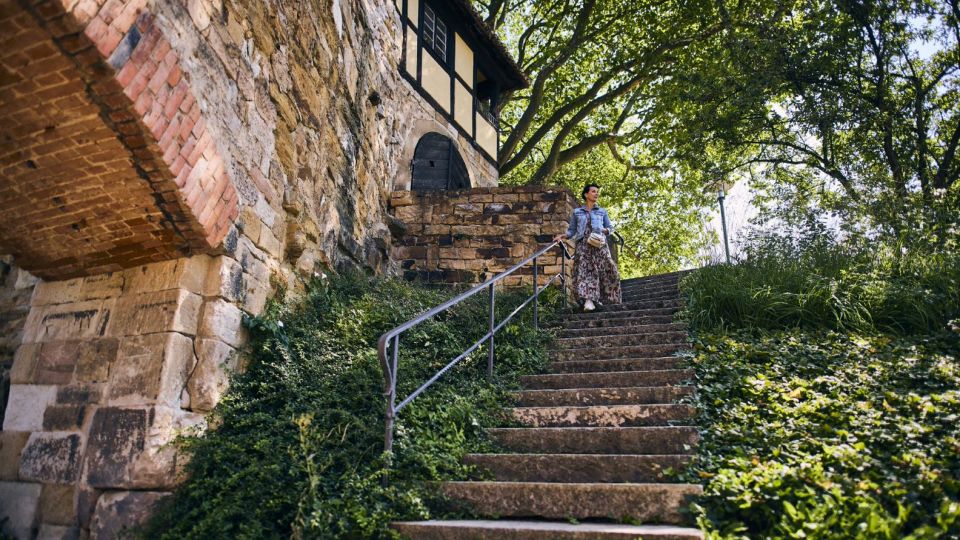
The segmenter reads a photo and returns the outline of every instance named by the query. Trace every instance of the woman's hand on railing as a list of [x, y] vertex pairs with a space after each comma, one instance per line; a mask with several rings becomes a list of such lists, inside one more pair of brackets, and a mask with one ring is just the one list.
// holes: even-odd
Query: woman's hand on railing
[[563, 233], [556, 235], [553, 239], [554, 242], [559, 242], [563, 240], [567, 237], [566, 233]]

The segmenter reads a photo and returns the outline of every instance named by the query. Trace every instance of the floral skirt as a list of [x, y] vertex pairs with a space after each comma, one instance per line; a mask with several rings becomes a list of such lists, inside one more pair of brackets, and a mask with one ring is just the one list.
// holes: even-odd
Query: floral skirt
[[609, 246], [605, 244], [598, 248], [589, 245], [586, 241], [587, 233], [584, 238], [577, 241], [574, 259], [573, 275], [574, 291], [579, 298], [584, 301], [589, 300], [606, 304], [619, 304], [621, 300], [621, 290], [619, 273], [610, 253]]

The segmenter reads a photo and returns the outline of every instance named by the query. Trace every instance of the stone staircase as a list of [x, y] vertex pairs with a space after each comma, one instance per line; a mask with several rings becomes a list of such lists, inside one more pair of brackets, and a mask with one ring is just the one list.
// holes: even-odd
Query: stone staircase
[[697, 529], [684, 526], [686, 520], [680, 509], [687, 507], [689, 497], [702, 493], [699, 485], [673, 483], [664, 471], [686, 468], [698, 440], [694, 407], [676, 402], [693, 391], [691, 373], [674, 354], [686, 346], [687, 336], [684, 325], [673, 323], [673, 316], [679, 308], [678, 273], [622, 281], [624, 304], [603, 307], [596, 312], [566, 315], [557, 325], [557, 334], [548, 373], [524, 377], [514, 405], [509, 411], [522, 427], [490, 429], [489, 433], [508, 453], [467, 455], [465, 461], [489, 471], [493, 480], [444, 483], [443, 493], [491, 519], [475, 520], [400, 522], [392, 525], [405, 536], [414, 539], [610, 539], [683, 540], [703, 538]]

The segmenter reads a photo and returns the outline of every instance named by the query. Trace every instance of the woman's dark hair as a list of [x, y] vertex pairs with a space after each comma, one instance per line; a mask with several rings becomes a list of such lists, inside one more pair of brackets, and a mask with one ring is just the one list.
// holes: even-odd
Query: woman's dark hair
[[584, 187], [582, 191], [581, 196], [584, 200], [587, 193], [591, 187], [595, 187], [599, 192], [600, 186], [594, 183], [589, 183], [584, 186]]

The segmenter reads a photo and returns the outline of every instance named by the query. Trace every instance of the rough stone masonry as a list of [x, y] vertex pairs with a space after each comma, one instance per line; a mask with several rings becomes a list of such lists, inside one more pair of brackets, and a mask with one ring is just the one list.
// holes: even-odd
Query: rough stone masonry
[[177, 435], [205, 427], [204, 415], [217, 403], [244, 342], [242, 315], [260, 313], [275, 283], [296, 284], [296, 275], [331, 269], [363, 268], [380, 274], [392, 269], [387, 212], [391, 191], [409, 188], [412, 148], [423, 133], [438, 132], [451, 137], [465, 161], [474, 186], [495, 186], [497, 170], [399, 75], [403, 33], [396, 5], [390, 0], [314, 0], [299, 3], [241, 0], [0, 0], [0, 325], [0, 362], [9, 381], [0, 392], [0, 515], [5, 532], [19, 538], [111, 538], [138, 521], [177, 481], [182, 464], [170, 443]]

